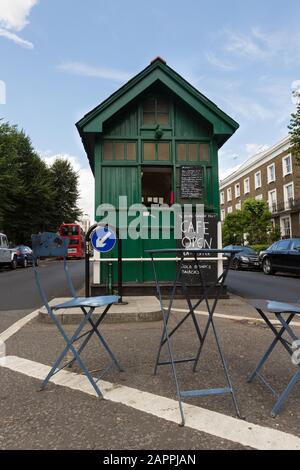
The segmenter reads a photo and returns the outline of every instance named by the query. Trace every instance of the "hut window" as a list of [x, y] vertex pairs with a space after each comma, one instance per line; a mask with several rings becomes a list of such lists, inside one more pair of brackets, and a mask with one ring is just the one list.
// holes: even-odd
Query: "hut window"
[[148, 161], [152, 161], [156, 159], [155, 157], [156, 151], [156, 144], [154, 143], [144, 143], [144, 160]]
[[103, 148], [103, 159], [108, 161], [113, 160], [113, 143], [111, 142], [105, 142]]
[[103, 161], [123, 161], [125, 160], [130, 161], [136, 161], [137, 156], [136, 147], [136, 142], [122, 142], [108, 141], [103, 143]]
[[143, 125], [150, 125], [163, 124], [165, 125], [169, 123], [169, 100], [159, 97], [155, 98], [150, 97], [144, 100], [143, 107]]
[[210, 160], [209, 144], [205, 144], [197, 142], [191, 143], [187, 143], [181, 142], [177, 143], [176, 150], [176, 157], [179, 162], [185, 161], [192, 162], [209, 162]]
[[209, 145], [207, 144], [200, 144], [200, 160], [203, 161], [209, 161]]
[[143, 149], [144, 147], [143, 157], [144, 161], [169, 161], [170, 159], [170, 143], [168, 142], [158, 142], [160, 143], [152, 142], [146, 142], [145, 141]]

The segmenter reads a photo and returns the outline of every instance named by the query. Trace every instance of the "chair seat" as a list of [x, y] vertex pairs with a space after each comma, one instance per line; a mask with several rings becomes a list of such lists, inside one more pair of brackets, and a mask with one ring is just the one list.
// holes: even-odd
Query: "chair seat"
[[111, 295], [109, 296], [101, 296], [86, 298], [87, 297], [82, 297], [74, 298], [61, 304], [57, 305], [53, 308], [53, 310], [73, 308], [80, 307], [100, 307], [104, 306], [109, 305], [118, 301], [120, 297], [118, 296]]
[[300, 314], [300, 306], [293, 305], [288, 303], [283, 303], [275, 301], [269, 301], [267, 305], [267, 307], [270, 312], [279, 313], [293, 313]]

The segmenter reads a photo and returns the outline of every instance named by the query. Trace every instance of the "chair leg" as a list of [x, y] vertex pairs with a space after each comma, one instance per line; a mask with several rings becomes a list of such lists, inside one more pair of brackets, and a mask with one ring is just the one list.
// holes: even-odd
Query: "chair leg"
[[271, 412], [271, 417], [276, 417], [282, 408], [290, 393], [300, 378], [300, 368], [295, 374], [291, 380], [286, 388], [280, 396], [273, 408]]
[[63, 359], [66, 355], [70, 349], [76, 361], [77, 360], [78, 364], [89, 381], [94, 389], [97, 395], [101, 397], [103, 396], [99, 388], [76, 350], [73, 345], [74, 341], [79, 337], [80, 333], [88, 321], [93, 312], [94, 309], [90, 309], [86, 317], [84, 317], [79, 326], [71, 338], [68, 337], [60, 323], [52, 312], [52, 318], [65, 341], [67, 345], [54, 363], [51, 369], [43, 382], [41, 386], [41, 391], [45, 388], [54, 374], [58, 372], [58, 368]]

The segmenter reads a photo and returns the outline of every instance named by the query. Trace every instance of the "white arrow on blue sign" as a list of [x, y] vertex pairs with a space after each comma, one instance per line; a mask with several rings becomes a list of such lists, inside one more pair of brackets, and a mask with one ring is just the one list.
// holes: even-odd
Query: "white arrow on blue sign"
[[91, 238], [91, 242], [95, 250], [103, 253], [111, 251], [115, 246], [116, 242], [116, 236], [113, 230], [106, 226], [107, 227], [99, 227], [93, 231]]

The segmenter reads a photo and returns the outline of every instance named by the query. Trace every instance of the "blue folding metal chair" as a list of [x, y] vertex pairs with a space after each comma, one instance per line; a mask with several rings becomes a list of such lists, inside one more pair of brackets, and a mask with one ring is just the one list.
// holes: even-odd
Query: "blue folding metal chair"
[[[41, 283], [38, 268], [34, 265], [35, 279], [41, 297], [50, 317], [57, 327], [66, 343], [66, 346], [54, 363], [50, 371], [42, 384], [41, 391], [46, 387], [51, 377], [61, 370], [71, 366], [76, 361], [99, 397], [103, 397], [102, 393], [97, 383], [114, 364], [121, 372], [123, 369], [108, 345], [108, 344], [99, 330], [100, 325], [106, 316], [112, 304], [118, 301], [119, 297], [114, 295], [87, 298], [83, 297], [77, 297], [68, 269], [66, 258], [67, 258], [69, 239], [61, 237], [54, 233], [45, 232], [37, 235], [32, 235], [32, 241], [33, 255], [35, 260], [42, 257], [56, 257], [63, 258], [64, 262], [64, 269], [69, 289], [72, 296], [72, 299], [55, 306], [50, 305]], [[88, 369], [81, 357], [81, 354], [94, 334], [95, 334], [101, 345], [110, 357], [111, 361], [107, 367], [103, 370], [100, 376], [94, 379]], [[83, 317], [79, 325], [71, 337], [68, 336], [62, 324], [54, 313], [61, 309], [72, 309], [80, 307]], [[100, 307], [104, 310], [96, 322], [92, 318], [95, 309]], [[73, 354], [72, 360], [60, 367], [63, 360], [69, 351]], [[78, 349], [74, 348], [74, 343], [84, 338], [84, 340]], [[83, 333], [82, 332], [87, 325], [91, 325], [91, 329]]]
[[[277, 400], [271, 411], [271, 416], [275, 418], [282, 408], [292, 390], [300, 378], [300, 361], [294, 364], [297, 368], [297, 370], [293, 376], [289, 383], [281, 394], [278, 394], [266, 379], [261, 373], [261, 370], [273, 351], [277, 343], [281, 343], [284, 348], [292, 359], [295, 353], [295, 348], [293, 344], [299, 349], [300, 343], [299, 338], [294, 332], [290, 324], [296, 315], [300, 316], [300, 305], [294, 305], [275, 301], [250, 299], [246, 301], [254, 307], [270, 329], [274, 333], [275, 338], [270, 345], [254, 370], [248, 378], [249, 383], [253, 381], [255, 377], [259, 378], [262, 383], [273, 393]], [[273, 314], [278, 321], [281, 327], [278, 331], [270, 320], [265, 312]], [[283, 337], [284, 333], [288, 336], [290, 340]]]

